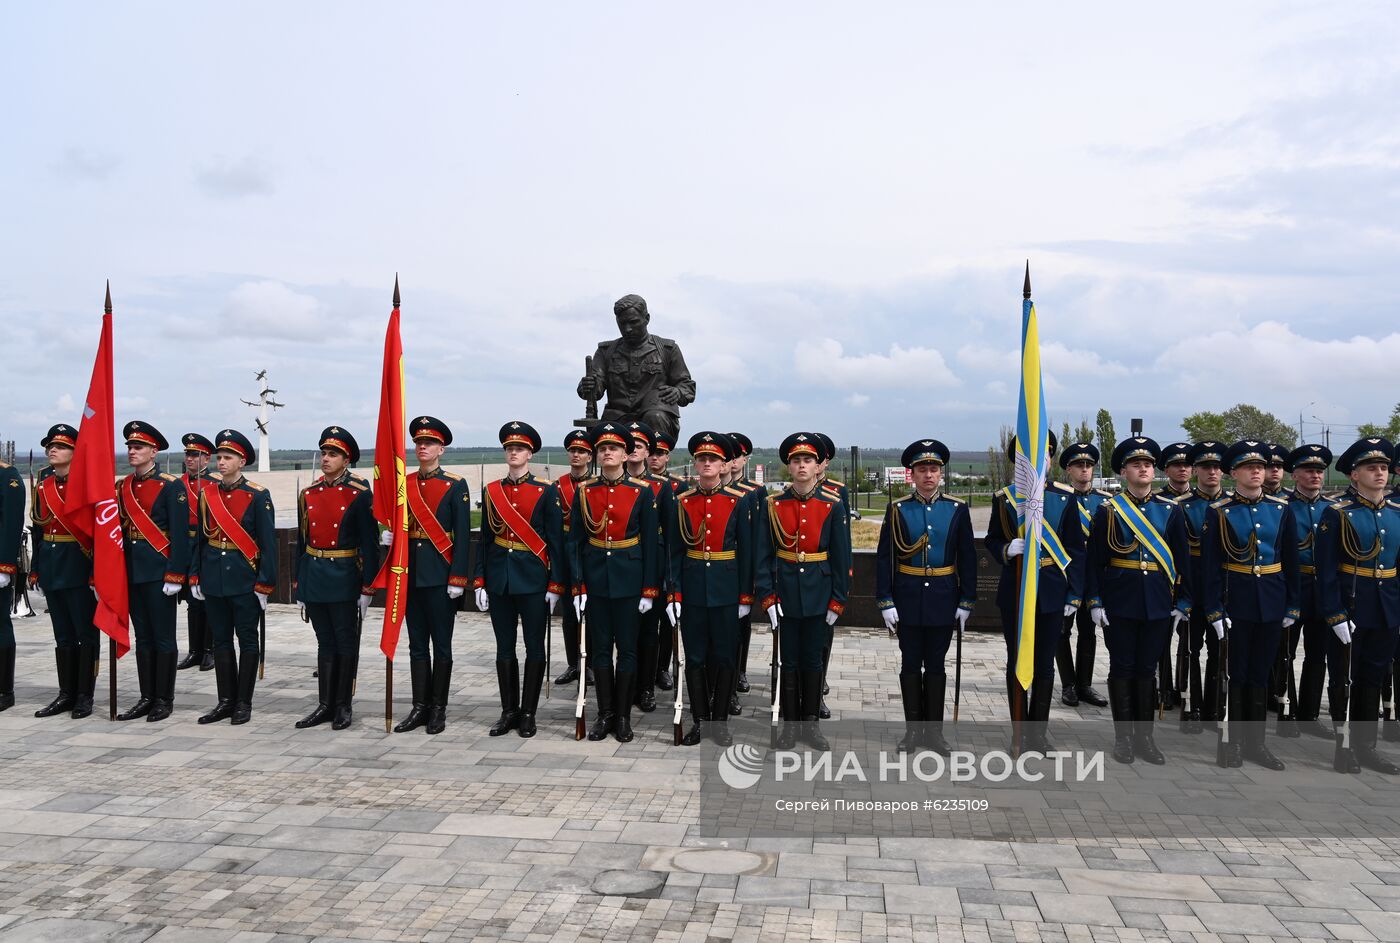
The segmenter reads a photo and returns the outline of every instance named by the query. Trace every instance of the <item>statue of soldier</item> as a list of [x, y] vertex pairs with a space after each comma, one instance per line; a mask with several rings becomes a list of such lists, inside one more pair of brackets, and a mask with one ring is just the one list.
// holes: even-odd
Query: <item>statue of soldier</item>
[[673, 440], [679, 435], [680, 408], [694, 402], [696, 389], [677, 342], [648, 333], [649, 314], [645, 299], [631, 293], [615, 302], [614, 311], [620, 339], [600, 342], [591, 360], [590, 371], [578, 383], [577, 394], [582, 399], [597, 400], [607, 393], [607, 402], [601, 421], [643, 422], [659, 433], [669, 434]]

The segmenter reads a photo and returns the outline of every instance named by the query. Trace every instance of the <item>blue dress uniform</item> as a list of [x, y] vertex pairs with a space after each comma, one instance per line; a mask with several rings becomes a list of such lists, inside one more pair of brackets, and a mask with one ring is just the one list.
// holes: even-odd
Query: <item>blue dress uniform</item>
[[[662, 607], [654, 606], [648, 612], [640, 615], [637, 646], [637, 684], [634, 694], [636, 706], [645, 713], [655, 711], [655, 683], [660, 663], [658, 658], [660, 642], [661, 630]], [[657, 566], [663, 596], [671, 590], [669, 546], [675, 521], [675, 492], [669, 479], [654, 475], [644, 464], [642, 474], [634, 477], [646, 482], [652, 492], [656, 507], [659, 540], [656, 545]], [[650, 451], [656, 448], [654, 429], [644, 423], [634, 421], [627, 425], [630, 438], [643, 445]]]
[[[206, 489], [200, 498], [200, 527], [191, 558], [190, 580], [203, 597], [213, 637], [216, 683], [219, 698], [215, 708], [198, 719], [203, 725], [229, 718], [234, 725], [248, 722], [259, 666], [259, 623], [263, 605], [258, 596], [269, 596], [276, 588], [278, 559], [272, 498], [265, 488], [241, 476], [232, 486], [221, 481], [217, 487]], [[215, 437], [216, 452], [225, 451], [243, 457], [246, 466], [256, 462], [256, 451], [243, 433], [225, 429]], [[239, 647], [235, 656], [235, 634]]]
[[[318, 702], [313, 712], [294, 725], [302, 730], [331, 720], [333, 730], [347, 729], [353, 722], [352, 700], [357, 669], [362, 615], [374, 593], [372, 584], [379, 570], [379, 532], [373, 513], [373, 496], [370, 481], [347, 470], [332, 480], [323, 475], [301, 492], [298, 505], [298, 538], [293, 591], [316, 635]], [[361, 451], [353, 435], [338, 425], [322, 430], [318, 448], [342, 453], [352, 467], [358, 463]]]
[[[466, 480], [439, 467], [429, 472], [415, 471], [407, 474], [409, 550], [409, 585], [405, 616], [410, 636], [410, 672], [413, 696], [411, 712], [393, 730], [403, 733], [421, 726], [431, 735], [445, 730], [445, 711], [452, 673], [452, 638], [458, 601], [470, 581], [471, 498]], [[436, 417], [422, 416], [410, 422], [410, 436], [415, 442], [424, 439], [447, 446], [453, 441], [450, 429]]]
[[17, 469], [7, 463], [0, 462], [0, 581], [6, 585], [0, 586], [0, 713], [14, 705], [14, 671], [16, 652], [16, 643], [11, 616], [15, 591], [20, 589], [14, 584], [19, 577], [18, 567], [24, 524], [25, 494], [22, 481]]
[[[747, 693], [751, 688], [747, 673], [747, 667], [752, 635], [752, 615], [747, 615], [739, 618], [736, 631], [739, 647], [736, 664], [735, 695], [731, 698], [730, 713], [736, 716], [740, 711], [737, 698], [738, 693]], [[730, 486], [745, 491], [749, 496], [746, 514], [750, 521], [754, 546], [761, 535], [760, 527], [766, 527], [766, 488], [749, 477], [745, 465], [745, 473], [731, 482]], [[736, 455], [753, 456], [753, 446], [750, 437], [740, 432], [729, 432], [728, 436], [736, 451]]]
[[[946, 686], [945, 658], [961, 609], [964, 622], [975, 606], [977, 559], [969, 510], [966, 503], [939, 490], [926, 499], [916, 490], [887, 506], [877, 548], [876, 575], [877, 606], [884, 612], [894, 609], [901, 656], [899, 680], [907, 731], [900, 749], [911, 750], [922, 740], [931, 749], [944, 753], [949, 749], [941, 734]], [[907, 446], [900, 460], [905, 469], [928, 463], [947, 466], [949, 448], [936, 439], [924, 439]]]
[[[145, 476], [128, 475], [119, 482], [117, 490], [126, 557], [130, 616], [135, 638], [135, 652], [141, 696], [133, 707], [117, 716], [119, 721], [146, 717], [151, 723], [167, 718], [172, 710], [178, 648], [176, 638], [179, 593], [186, 583], [191, 543], [188, 534], [188, 498], [181, 480], [177, 477], [153, 469]], [[163, 451], [169, 446], [164, 436], [148, 423], [133, 420], [122, 429], [126, 444], [138, 443]]]
[[[588, 624], [588, 658], [593, 669], [599, 708], [598, 717], [588, 735], [591, 741], [603, 740], [610, 731], [620, 743], [631, 741], [630, 711], [635, 694], [638, 667], [637, 644], [640, 599], [656, 602], [661, 596], [660, 538], [655, 495], [648, 481], [624, 475], [614, 480], [601, 475], [584, 481], [575, 491], [569, 549], [573, 596], [586, 596], [584, 615]], [[606, 422], [593, 426], [589, 436], [595, 453], [601, 444], [614, 444], [628, 450], [631, 437], [623, 424]]]
[[[1269, 672], [1277, 657], [1284, 619], [1291, 624], [1300, 617], [1297, 535], [1292, 511], [1285, 499], [1263, 494], [1251, 500], [1235, 492], [1211, 505], [1200, 534], [1202, 557], [1201, 598], [1209, 624], [1224, 622], [1229, 642], [1227, 711], [1232, 724], [1243, 722], [1243, 756], [1274, 770], [1284, 766], [1268, 749], [1265, 742]], [[1267, 464], [1268, 452], [1263, 443], [1251, 440], [1234, 443], [1226, 454], [1226, 466], [1232, 470], [1249, 463]], [[1241, 739], [1225, 744], [1228, 765], [1239, 765]]]
[[[189, 643], [186, 657], [177, 664], [177, 670], [197, 667], [202, 671], [213, 671], [212, 634], [209, 629], [204, 601], [194, 598], [188, 585], [180, 595], [186, 606], [187, 635]], [[195, 474], [186, 471], [180, 478], [186, 492], [189, 516], [188, 525], [188, 542], [192, 549], [195, 543], [199, 527], [198, 512], [201, 493], [207, 488], [217, 486], [220, 477], [206, 467], [205, 471]], [[193, 455], [212, 456], [214, 449], [212, 441], [197, 433], [185, 433], [181, 440], [187, 458]]]
[[[1341, 675], [1340, 664], [1341, 649], [1329, 627], [1319, 605], [1315, 558], [1316, 537], [1323, 513], [1333, 502], [1320, 492], [1311, 499], [1295, 488], [1288, 492], [1288, 500], [1293, 513], [1298, 545], [1301, 619], [1287, 631], [1285, 656], [1289, 664], [1293, 662], [1300, 636], [1303, 642], [1304, 660], [1295, 690], [1289, 693], [1294, 715], [1303, 730], [1329, 738], [1333, 733], [1318, 722], [1323, 688], [1329, 667], [1334, 678]], [[1289, 453], [1286, 469], [1290, 474], [1309, 466], [1324, 470], [1331, 464], [1332, 454], [1324, 445], [1306, 444]], [[1279, 684], [1290, 684], [1292, 672], [1284, 672]]]
[[[1375, 749], [1382, 686], [1392, 667], [1400, 618], [1400, 503], [1386, 499], [1374, 504], [1352, 487], [1324, 512], [1316, 534], [1315, 553], [1320, 608], [1329, 625], [1349, 627], [1351, 678], [1334, 674], [1329, 693], [1336, 721], [1351, 718], [1351, 744], [1358, 764], [1394, 776], [1400, 769]], [[1370, 436], [1351, 445], [1337, 461], [1338, 471], [1348, 475], [1366, 464], [1394, 459], [1395, 449], [1387, 439]]]
[[[1040, 568], [1033, 658], [1034, 672], [1025, 719], [1031, 723], [1024, 730], [1023, 748], [1043, 752], [1050, 746], [1044, 735], [1055, 678], [1054, 654], [1060, 636], [1066, 608], [1082, 604], [1085, 538], [1073, 490], [1062, 484], [1047, 481], [1043, 494], [1043, 544], [1057, 539], [1065, 562], [1063, 569], [1046, 547], [1026, 548], [1019, 562], [1005, 554], [1020, 527], [1009, 486], [994, 495], [985, 545], [987, 550], [1002, 566], [997, 595], [1008, 658], [1006, 672], [1009, 708], [1013, 708], [1020, 687], [1015, 668], [1019, 621], [1021, 568], [1025, 559], [1037, 560]], [[1057, 445], [1053, 431], [1049, 435], [1050, 455], [1053, 459]], [[1014, 456], [1015, 438], [1008, 445], [1008, 453]]]
[[[496, 642], [495, 664], [502, 707], [501, 718], [489, 729], [490, 736], [500, 736], [517, 727], [521, 738], [535, 736], [535, 715], [546, 669], [545, 642], [549, 610], [546, 592], [560, 598], [565, 594], [562, 542], [548, 522], [553, 483], [527, 472], [517, 480], [507, 477], [484, 486], [481, 525], [473, 588], [485, 591]], [[497, 436], [503, 447], [520, 446], [537, 453], [542, 442], [537, 432], [527, 424], [515, 420], [502, 426]], [[526, 656], [522, 697], [520, 668], [516, 653], [517, 624], [524, 637]]]
[[[74, 529], [65, 523], [64, 503], [68, 476], [58, 476], [51, 465], [39, 473], [31, 503], [31, 521], [36, 539], [30, 581], [41, 588], [48, 604], [55, 639], [59, 694], [50, 704], [35, 713], [38, 718], [71, 711], [74, 718], [90, 716], [96, 674], [95, 667], [100, 655], [99, 634], [93, 622], [97, 604], [93, 593], [91, 549], [80, 543]], [[59, 424], [52, 427], [40, 444], [46, 451], [52, 446], [72, 450], [75, 446], [78, 433], [71, 425]]]
[[[671, 671], [674, 651], [672, 632], [663, 620], [659, 628], [656, 659], [655, 688], [664, 691], [672, 691], [674, 680]], [[675, 450], [677, 443], [674, 435], [667, 431], [653, 429], [654, 444], [652, 448], [652, 456], [668, 456]], [[689, 487], [686, 481], [663, 469], [663, 472], [652, 472], [656, 476], [670, 488], [672, 507], [678, 495]], [[672, 535], [668, 529], [672, 522], [668, 521], [662, 525], [669, 554]]]
[[[1191, 603], [1187, 580], [1189, 553], [1184, 515], [1174, 500], [1152, 492], [1140, 500], [1127, 489], [1097, 507], [1089, 541], [1086, 574], [1087, 607], [1102, 621], [1110, 659], [1108, 679], [1109, 701], [1115, 728], [1114, 759], [1127, 763], [1139, 757], [1157, 766], [1166, 761], [1153, 736], [1154, 677], [1162, 652], [1170, 647], [1172, 617], [1189, 618]], [[1152, 439], [1136, 435], [1116, 445], [1110, 464], [1115, 474], [1121, 474], [1127, 462], [1147, 459], [1156, 464], [1161, 452]]]
[[[1219, 640], [1206, 618], [1206, 608], [1199, 603], [1203, 582], [1200, 535], [1211, 505], [1225, 496], [1223, 492], [1207, 493], [1197, 483], [1187, 495], [1176, 500], [1185, 517], [1190, 565], [1185, 567], [1197, 599], [1187, 626], [1178, 626], [1178, 666], [1185, 662], [1185, 670], [1178, 672], [1177, 684], [1186, 694], [1182, 701], [1181, 730], [1186, 733], [1200, 733], [1204, 726], [1214, 729], [1222, 717], [1225, 705], [1219, 699]], [[1205, 440], [1193, 445], [1189, 458], [1195, 469], [1223, 466], [1227, 446], [1214, 440]], [[1204, 680], [1199, 655], [1204, 646], [1206, 653]]]
[[[734, 687], [740, 608], [753, 605], [754, 557], [753, 530], [747, 490], [722, 484], [708, 491], [696, 485], [685, 490], [678, 496], [670, 549], [672, 585], [667, 601], [681, 605], [681, 629], [685, 654], [685, 684], [695, 724], [682, 738], [682, 745], [696, 745], [701, 739], [701, 724], [715, 720], [715, 741], [725, 746], [731, 741], [727, 731], [728, 710]], [[691, 456], [712, 455], [724, 461], [733, 460], [733, 439], [721, 433], [704, 430], [692, 436], [687, 445]]]
[[[791, 485], [766, 501], [766, 526], [756, 547], [755, 594], [766, 612], [776, 608], [779, 616], [780, 680], [780, 708], [785, 721], [801, 721], [805, 741], [819, 750], [826, 748], [818, 729], [822, 679], [822, 656], [831, 633], [831, 622], [844, 611], [850, 588], [851, 551], [848, 526], [840, 500], [818, 481], [809, 494], [799, 494]], [[813, 433], [791, 433], [780, 445], [779, 456], [785, 465], [798, 455], [810, 455], [819, 462], [824, 452]], [[795, 742], [796, 730], [790, 723], [783, 729], [780, 746], [789, 747]]]
[[[1107, 706], [1108, 701], [1091, 686], [1096, 649], [1095, 627], [1090, 617], [1089, 607], [1081, 604], [1073, 614], [1064, 618], [1063, 628], [1056, 651], [1056, 660], [1061, 683], [1061, 701], [1068, 706], [1077, 706], [1081, 700], [1098, 707]], [[1096, 509], [1111, 496], [1107, 491], [1090, 487], [1087, 491], [1075, 491], [1075, 498], [1079, 506], [1078, 514], [1087, 541]], [[1088, 462], [1097, 467], [1100, 456], [1098, 448], [1091, 443], [1077, 441], [1061, 451], [1058, 461], [1061, 468], [1066, 470], [1075, 462]], [[1071, 630], [1078, 629], [1077, 642], [1073, 650], [1070, 642]]]
[[[1182, 698], [1178, 687], [1187, 683], [1186, 679], [1174, 679], [1174, 666], [1170, 643], [1163, 651], [1159, 664], [1157, 696], [1163, 710], [1170, 710], [1182, 705]], [[1187, 442], [1175, 442], [1162, 448], [1160, 465], [1165, 470], [1178, 463], [1191, 467], [1190, 455], [1194, 444]], [[1193, 492], [1189, 484], [1183, 491], [1177, 491], [1169, 480], [1157, 493], [1171, 500], [1185, 499]], [[1189, 563], [1183, 559], [1181, 566], [1183, 570], [1189, 570]], [[1189, 623], [1182, 627], [1182, 632], [1189, 632]]]
[[[575, 583], [570, 570], [569, 537], [572, 527], [571, 515], [575, 493], [578, 487], [588, 476], [574, 477], [571, 471], [554, 480], [551, 494], [548, 499], [546, 525], [550, 530], [556, 545], [565, 548], [558, 560], [564, 586], [571, 586]], [[572, 605], [566, 604], [560, 609], [561, 625], [567, 668], [553, 683], [560, 685], [568, 684], [579, 680], [581, 670], [589, 675], [586, 683], [592, 683], [591, 669], [580, 665], [580, 628], [577, 614]], [[587, 431], [575, 429], [567, 433], [563, 441], [565, 450], [583, 449], [591, 454], [592, 448]]]

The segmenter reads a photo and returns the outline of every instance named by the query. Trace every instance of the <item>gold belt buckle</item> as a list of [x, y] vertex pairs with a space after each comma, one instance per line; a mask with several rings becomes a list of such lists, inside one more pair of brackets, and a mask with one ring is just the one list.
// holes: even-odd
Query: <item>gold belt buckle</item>
[[799, 550], [797, 554], [797, 561], [800, 563], [805, 563], [805, 558], [806, 556], [805, 551]]
[[707, 548], [703, 553], [704, 560], [708, 562], [711, 560], [711, 551]]
[[1148, 569], [1147, 561], [1144, 559], [1140, 559], [1140, 570], [1145, 573]]
[[1253, 568], [1253, 574], [1259, 577], [1261, 568], [1259, 564], [1255, 564]]

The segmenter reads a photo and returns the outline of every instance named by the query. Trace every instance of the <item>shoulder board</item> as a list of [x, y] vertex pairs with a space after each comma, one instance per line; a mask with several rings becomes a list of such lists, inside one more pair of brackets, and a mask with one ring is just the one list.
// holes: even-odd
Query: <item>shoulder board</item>
[[598, 476], [594, 475], [587, 478], [578, 483], [580, 486], [592, 484], [598, 481]]
[[460, 481], [464, 480], [461, 476], [446, 470], [442, 469], [443, 476], [450, 481]]
[[1234, 500], [1232, 495], [1220, 498], [1210, 504], [1210, 508], [1217, 508], [1225, 506], [1229, 504]]
[[1264, 498], [1269, 501], [1276, 504], [1287, 506], [1289, 502], [1287, 498], [1279, 495], [1265, 495]]
[[159, 476], [162, 481], [171, 482], [179, 480], [178, 476], [173, 475], [160, 471]]
[[360, 491], [366, 491], [370, 490], [370, 485], [365, 479], [353, 476], [348, 481], [348, 485], [353, 488]]
[[1154, 494], [1150, 497], [1154, 500], [1164, 504], [1173, 505], [1177, 505], [1177, 500], [1178, 499], [1159, 494]]
[[747, 496], [752, 491], [733, 486], [726, 486], [721, 490], [725, 493], [737, 498], [742, 498]]
[[244, 483], [251, 491], [260, 492], [267, 491], [265, 487], [253, 481], [244, 478]]
[[1344, 497], [1340, 497], [1333, 502], [1333, 506], [1339, 509], [1347, 508], [1352, 506], [1352, 502], [1350, 498]]
[[890, 501], [890, 506], [892, 506], [909, 501], [911, 496], [909, 495], [905, 495]]
[[1106, 498], [1110, 498], [1113, 497], [1113, 493], [1105, 489], [1097, 488], [1092, 488], [1090, 493]]
[[627, 476], [626, 480], [635, 485], [647, 487], [650, 488], [650, 482], [647, 478], [636, 476]]
[[1074, 493], [1074, 489], [1064, 482], [1056, 481], [1049, 483], [1049, 487], [1061, 491], [1073, 494]]
[[966, 500], [954, 495], [944, 493], [940, 495], [940, 500], [946, 500], [958, 504], [966, 504]]
[[1392, 498], [1386, 498], [1385, 504], [1390, 507], [1395, 509], [1400, 510], [1400, 500]]
[[690, 487], [682, 491], [677, 494], [677, 499], [680, 500], [684, 499], [694, 494], [698, 494], [699, 490], [697, 487]]
[[2, 461], [0, 461], [0, 469], [8, 469], [12, 466], [10, 464]]

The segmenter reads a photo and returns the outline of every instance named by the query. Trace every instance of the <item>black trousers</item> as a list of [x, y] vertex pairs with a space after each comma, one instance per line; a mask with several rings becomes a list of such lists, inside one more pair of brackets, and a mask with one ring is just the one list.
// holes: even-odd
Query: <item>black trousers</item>
[[590, 596], [584, 613], [588, 626], [588, 664], [596, 670], [613, 668], [613, 652], [616, 648], [616, 671], [622, 674], [635, 673], [637, 669], [637, 648], [639, 629], [639, 597], [605, 598]]
[[318, 661], [326, 661], [338, 656], [353, 658], [358, 654], [357, 642], [358, 600], [324, 603], [306, 603], [306, 611], [316, 637]]
[[1172, 620], [1168, 618], [1149, 620], [1130, 619], [1109, 613], [1109, 623], [1104, 630], [1105, 641], [1109, 654], [1109, 680], [1131, 679], [1150, 680], [1154, 678], [1161, 655], [1170, 645]]
[[405, 617], [409, 632], [411, 660], [427, 660], [431, 657], [452, 662], [452, 642], [457, 602], [447, 595], [447, 586], [409, 588]]
[[1351, 653], [1352, 679], [1354, 683], [1381, 688], [1390, 677], [1397, 644], [1397, 627], [1357, 626], [1353, 629]]
[[567, 664], [572, 667], [579, 667], [580, 654], [579, 647], [580, 636], [579, 632], [580, 628], [578, 618], [573, 606], [572, 597], [565, 595], [560, 604], [560, 623], [562, 638]]
[[496, 662], [508, 662], [517, 659], [516, 650], [517, 626], [521, 628], [524, 638], [527, 661], [543, 663], [545, 659], [545, 635], [549, 608], [543, 594], [498, 594], [489, 592], [489, 614], [496, 640]]
[[178, 611], [178, 597], [164, 595], [162, 580], [128, 585], [129, 611], [136, 649], [150, 653], [178, 653], [176, 634]]
[[897, 636], [901, 654], [900, 674], [923, 672], [930, 674], [944, 674], [946, 657], [955, 629], [955, 625], [937, 626], [925, 626], [899, 623]]
[[[1194, 711], [1200, 709], [1206, 695], [1204, 678], [1219, 670], [1219, 641], [1214, 630], [1206, 620], [1202, 609], [1198, 606], [1190, 617], [1189, 626], [1179, 631], [1179, 644], [1187, 645], [1187, 661], [1190, 678], [1189, 702]], [[1206, 654], [1205, 667], [1201, 670], [1199, 656], [1203, 648]]]
[[[1229, 647], [1229, 678], [1232, 686], [1268, 687], [1270, 671], [1276, 663], [1283, 629], [1281, 622], [1251, 622], [1233, 620], [1227, 632]], [[1356, 649], [1354, 645], [1353, 650], [1354, 663]], [[1214, 635], [1214, 628], [1209, 631]]]
[[738, 604], [708, 607], [682, 603], [681, 631], [687, 666], [693, 668], [711, 664], [722, 667], [734, 668], [738, 644], [737, 633], [738, 624], [734, 616]]
[[262, 610], [255, 593], [250, 592], [242, 595], [224, 597], [206, 596], [206, 611], [213, 636], [213, 651], [233, 653], [236, 635], [240, 658], [258, 657], [259, 651], [259, 636], [258, 629]]
[[83, 587], [52, 590], [45, 594], [49, 609], [56, 647], [90, 647], [97, 653], [99, 649], [99, 632], [94, 624], [96, 601], [92, 589]]
[[[1087, 604], [1079, 606], [1074, 615], [1063, 619], [1062, 637], [1067, 644], [1073, 631], [1078, 630], [1074, 651], [1073, 665], [1077, 672], [1081, 664], [1093, 665], [1096, 652], [1096, 627], [1093, 623], [1090, 613], [1090, 608]], [[1076, 676], [1066, 677], [1064, 671], [1065, 665], [1061, 665], [1061, 685], [1071, 688], [1077, 687], [1078, 681]]]
[[781, 668], [786, 671], [797, 670], [804, 672], [820, 672], [823, 664], [823, 653], [831, 636], [831, 628], [827, 625], [825, 615], [819, 614], [814, 616], [800, 617], [783, 616], [780, 620], [780, 652]]
[[16, 647], [16, 642], [11, 613], [16, 589], [12, 581], [10, 586], [0, 589], [0, 649]]

